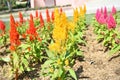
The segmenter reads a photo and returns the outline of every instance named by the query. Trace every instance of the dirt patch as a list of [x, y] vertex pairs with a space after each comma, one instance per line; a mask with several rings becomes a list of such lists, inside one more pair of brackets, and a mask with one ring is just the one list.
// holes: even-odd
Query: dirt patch
[[85, 33], [87, 44], [84, 48], [84, 46], [81, 47], [84, 52], [83, 55], [84, 53], [84, 61], [80, 62], [81, 61], [76, 60], [76, 63], [74, 67], [75, 69], [81, 67], [82, 65], [83, 69], [82, 67], [83, 71], [79, 74], [79, 80], [120, 80], [120, 56], [116, 54], [114, 56], [110, 56], [108, 55], [108, 51], [105, 52], [105, 49], [107, 48], [103, 47], [102, 43], [98, 43], [96, 39], [97, 36], [95, 35], [93, 31], [93, 27], [89, 26], [88, 28], [89, 29], [85, 31]]

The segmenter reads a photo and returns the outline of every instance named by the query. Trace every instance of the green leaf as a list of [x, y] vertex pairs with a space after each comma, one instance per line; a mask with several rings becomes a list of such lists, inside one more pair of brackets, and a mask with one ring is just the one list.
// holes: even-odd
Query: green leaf
[[110, 51], [109, 54], [111, 55], [115, 53], [120, 50], [120, 45], [118, 45], [114, 46]]
[[74, 70], [72, 69], [73, 68], [69, 69], [69, 72], [72, 77], [76, 80], [77, 80], [77, 77]]
[[82, 51], [78, 51], [75, 53], [79, 56], [83, 56]]
[[31, 46], [27, 44], [22, 44], [18, 47], [21, 47], [25, 49]]
[[48, 65], [54, 62], [53, 60], [47, 60], [44, 64], [44, 65]]
[[50, 52], [52, 51], [46, 50], [47, 54], [49, 58], [54, 59], [55, 57], [54, 53]]
[[10, 57], [6, 57], [4, 58], [0, 58], [0, 60], [6, 62], [10, 62]]
[[17, 53], [13, 53], [13, 61], [14, 69], [19, 68], [19, 55], [18, 57]]
[[59, 72], [58, 76], [61, 77], [63, 73], [63, 70], [61, 68], [57, 71]]

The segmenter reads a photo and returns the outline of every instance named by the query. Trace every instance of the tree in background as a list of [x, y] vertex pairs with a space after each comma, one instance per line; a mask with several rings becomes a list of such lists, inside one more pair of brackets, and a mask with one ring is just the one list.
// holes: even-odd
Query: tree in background
[[12, 10], [11, 0], [7, 0], [7, 4], [9, 11], [13, 11]]

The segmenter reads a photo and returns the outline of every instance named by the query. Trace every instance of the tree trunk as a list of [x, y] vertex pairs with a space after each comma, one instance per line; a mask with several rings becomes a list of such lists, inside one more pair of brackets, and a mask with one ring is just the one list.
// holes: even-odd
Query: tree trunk
[[8, 8], [11, 13], [12, 10], [12, 6], [10, 2], [10, 0], [7, 0], [7, 2]]

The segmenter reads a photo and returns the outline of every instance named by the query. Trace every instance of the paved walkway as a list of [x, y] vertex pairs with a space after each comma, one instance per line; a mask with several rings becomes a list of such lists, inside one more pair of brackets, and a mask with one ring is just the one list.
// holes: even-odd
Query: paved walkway
[[[105, 7], [106, 6], [109, 12], [110, 11], [111, 11], [112, 6], [115, 6], [119, 12], [120, 10], [120, 1], [118, 0], [88, 0], [88, 2], [86, 4], [87, 10], [87, 14], [95, 13], [96, 9], [98, 8]], [[71, 7], [64, 7], [63, 10], [64, 11], [66, 12], [67, 16], [72, 16], [73, 14], [73, 8]], [[25, 17], [23, 18], [28, 18], [28, 15], [32, 13], [33, 14], [35, 14], [35, 10], [25, 11], [26, 10], [22, 11], [21, 11]], [[0, 15], [0, 19], [2, 19], [4, 21], [9, 21], [9, 14], [2, 14], [4, 15]], [[46, 19], [45, 9], [41, 10], [37, 10], [40, 12], [42, 12], [44, 19]], [[12, 12], [13, 16], [17, 17], [14, 19], [18, 20], [19, 18], [18, 17], [18, 13], [16, 12], [17, 13], [13, 13]], [[50, 12], [54, 11], [52, 10], [54, 9], [49, 9]]]

